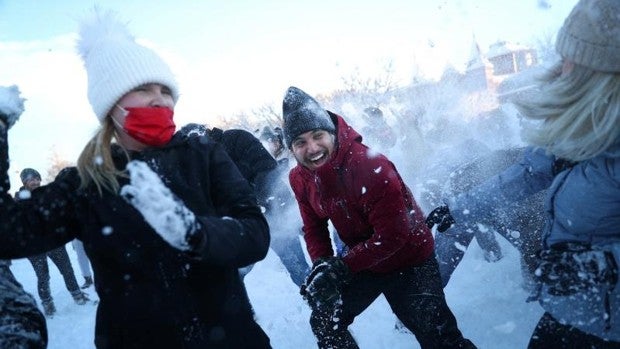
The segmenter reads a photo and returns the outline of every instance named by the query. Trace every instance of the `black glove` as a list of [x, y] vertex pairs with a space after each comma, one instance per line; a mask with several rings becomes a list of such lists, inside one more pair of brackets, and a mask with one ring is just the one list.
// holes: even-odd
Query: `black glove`
[[437, 230], [442, 233], [449, 229], [452, 225], [456, 223], [454, 219], [451, 215], [448, 206], [444, 205], [438, 207], [431, 211], [431, 212], [426, 218], [425, 222], [430, 230], [434, 225], [438, 225]]
[[346, 284], [349, 279], [350, 275], [349, 269], [339, 257], [329, 257], [316, 260], [310, 273], [301, 287], [300, 292], [304, 299], [309, 303], [311, 307], [320, 307], [331, 308], [335, 306], [341, 298], [341, 292], [342, 286]]
[[585, 244], [571, 243], [554, 244], [550, 249], [539, 252], [539, 265], [534, 274], [538, 281], [549, 286], [548, 292], [553, 295], [570, 295], [585, 290], [601, 286], [614, 287], [618, 280], [618, 269], [613, 255], [610, 251], [596, 250]]

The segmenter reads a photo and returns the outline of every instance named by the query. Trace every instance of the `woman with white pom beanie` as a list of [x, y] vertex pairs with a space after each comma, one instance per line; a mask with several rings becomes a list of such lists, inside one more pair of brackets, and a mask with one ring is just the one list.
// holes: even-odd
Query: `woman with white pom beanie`
[[101, 126], [79, 157], [77, 167], [63, 170], [53, 182], [32, 191], [30, 199], [18, 207], [8, 195], [8, 156], [7, 129], [16, 121], [15, 112], [0, 110], [0, 237], [0, 258], [17, 258], [51, 249], [79, 237], [94, 270], [95, 287], [99, 297], [94, 345], [100, 348], [270, 348], [269, 339], [255, 321], [245, 288], [236, 269], [264, 259], [269, 246], [269, 228], [250, 187], [221, 146], [198, 137], [175, 135], [174, 108], [179, 96], [177, 83], [169, 67], [153, 50], [138, 44], [115, 14], [95, 10], [92, 17], [81, 23], [78, 48], [88, 75], [88, 99]]

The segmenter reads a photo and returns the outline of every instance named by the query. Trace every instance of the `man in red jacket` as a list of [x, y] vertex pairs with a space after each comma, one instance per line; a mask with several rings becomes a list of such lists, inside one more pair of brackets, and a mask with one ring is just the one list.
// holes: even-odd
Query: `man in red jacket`
[[[422, 348], [476, 348], [471, 342], [463, 337], [457, 326], [456, 320], [446, 303], [437, 263], [433, 252], [434, 244], [432, 235], [424, 222], [423, 214], [392, 162], [382, 155], [378, 155], [361, 143], [362, 137], [339, 116], [323, 109], [312, 97], [296, 87], [289, 87], [283, 102], [284, 134], [286, 146], [291, 149], [298, 164], [289, 174], [289, 180], [298, 202], [303, 222], [304, 236], [313, 267], [300, 291], [312, 308], [310, 323], [320, 348], [358, 348], [348, 328], [355, 318], [379, 296], [383, 294], [398, 318], [416, 337]], [[328, 226], [330, 220], [346, 247], [342, 256], [334, 256]]]

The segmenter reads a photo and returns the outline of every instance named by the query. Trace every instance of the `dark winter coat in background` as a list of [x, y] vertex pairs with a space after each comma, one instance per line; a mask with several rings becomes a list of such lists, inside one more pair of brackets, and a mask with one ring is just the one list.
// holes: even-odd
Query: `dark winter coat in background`
[[433, 237], [424, 222], [424, 215], [391, 161], [379, 154], [369, 154], [369, 148], [361, 143], [362, 137], [339, 116], [329, 113], [337, 127], [337, 148], [330, 161], [313, 172], [299, 164], [290, 172], [289, 179], [298, 202], [304, 225], [304, 236], [310, 256], [313, 261], [319, 258], [334, 255], [332, 248], [328, 226], [329, 219], [348, 248], [348, 253], [343, 256], [343, 260], [353, 272], [365, 270], [382, 273], [400, 270], [409, 266], [420, 265], [433, 254]]
[[[177, 135], [167, 146], [130, 154], [131, 158], [144, 161], [159, 175], [166, 186], [194, 213], [201, 224], [199, 234], [205, 238], [200, 250], [189, 253], [178, 250], [167, 244], [144, 219], [140, 212], [119, 195], [105, 192], [101, 198], [94, 185], [79, 190], [80, 179], [75, 168], [65, 169], [53, 182], [34, 190], [25, 207], [16, 205], [5, 190], [1, 195], [0, 218], [0, 258], [17, 258], [58, 247], [76, 238], [82, 240], [96, 276], [96, 289], [100, 299], [97, 312], [95, 340], [98, 348], [269, 348], [269, 340], [254, 320], [245, 289], [236, 269], [264, 259], [269, 246], [269, 229], [251, 188], [243, 178], [221, 145], [196, 138], [188, 139]], [[0, 145], [1, 172], [5, 177], [8, 166], [6, 132]], [[114, 158], [117, 168], [124, 170], [127, 160], [120, 148], [114, 146]], [[128, 178], [118, 177], [121, 186], [128, 183]]]
[[241, 129], [232, 129], [224, 131], [218, 128], [212, 128], [208, 133], [209, 138], [214, 141], [222, 144], [230, 157], [237, 166], [240, 172], [253, 187], [255, 191], [259, 204], [266, 206], [278, 172], [274, 171], [278, 165], [276, 161], [269, 153], [262, 144], [259, 139], [249, 132]]
[[38, 308], [34, 299], [31, 295], [24, 291], [21, 284], [16, 280], [9, 267], [10, 263], [9, 261], [0, 260], [0, 348], [21, 348], [42, 349], [47, 347], [47, 331], [45, 318]]

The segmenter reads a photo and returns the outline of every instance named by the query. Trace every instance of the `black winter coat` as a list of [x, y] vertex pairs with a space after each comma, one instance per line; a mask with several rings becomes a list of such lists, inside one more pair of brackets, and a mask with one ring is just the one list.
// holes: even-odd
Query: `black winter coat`
[[0, 260], [0, 348], [23, 348], [42, 349], [47, 347], [47, 330], [45, 318], [38, 308], [36, 302], [33, 297], [24, 290], [21, 284], [17, 281], [9, 268], [10, 261]]
[[[269, 339], [255, 322], [244, 286], [236, 269], [264, 259], [269, 246], [269, 230], [252, 190], [221, 146], [198, 137], [188, 138], [177, 136], [165, 147], [130, 154], [131, 158], [144, 161], [159, 174], [165, 184], [200, 220], [202, 242], [200, 248], [189, 253], [180, 251], [168, 245], [151, 227], [137, 210], [116, 193], [105, 192], [101, 197], [93, 185], [79, 190], [80, 180], [75, 168], [66, 169], [52, 182], [33, 191], [31, 199], [22, 205], [16, 205], [7, 192], [8, 149], [5, 130], [0, 138], [0, 183], [3, 187], [0, 196], [0, 258], [18, 258], [58, 247], [75, 238], [81, 239], [94, 270], [96, 289], [100, 299], [97, 314], [95, 341], [98, 348], [262, 348], [269, 347]], [[127, 161], [122, 151], [117, 146], [113, 154], [117, 168], [124, 169]], [[121, 186], [128, 183], [128, 178], [118, 177]]]
[[276, 161], [262, 144], [259, 139], [249, 132], [241, 129], [232, 129], [224, 131], [218, 128], [212, 128], [208, 134], [210, 139], [222, 144], [230, 157], [237, 166], [244, 177], [254, 188], [259, 204], [266, 206], [278, 176], [277, 163]]

